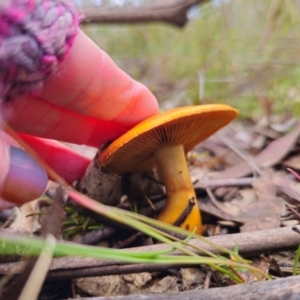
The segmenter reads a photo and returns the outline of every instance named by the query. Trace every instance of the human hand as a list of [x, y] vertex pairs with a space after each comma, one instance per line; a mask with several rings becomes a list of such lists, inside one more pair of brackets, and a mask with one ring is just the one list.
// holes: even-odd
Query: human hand
[[[158, 112], [158, 105], [155, 98], [146, 87], [135, 81], [117, 67], [108, 55], [97, 47], [80, 29], [74, 43], [64, 61], [60, 63], [56, 72], [46, 82], [39, 96], [27, 95], [8, 103], [2, 102], [0, 108], [2, 118], [16, 131], [20, 134], [25, 141], [59, 174], [69, 183], [81, 177], [89, 162], [88, 159], [57, 142], [55, 140], [98, 147], [105, 142], [116, 138], [145, 118]], [[36, 198], [42, 194], [47, 184], [47, 178], [44, 170], [22, 150], [18, 150], [19, 145], [1, 130], [0, 135], [0, 208], [5, 208], [12, 205], [11, 203], [23, 203]]]

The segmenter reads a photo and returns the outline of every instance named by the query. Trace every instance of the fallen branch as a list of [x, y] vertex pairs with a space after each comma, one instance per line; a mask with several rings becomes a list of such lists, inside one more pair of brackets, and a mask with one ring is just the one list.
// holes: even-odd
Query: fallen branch
[[198, 299], [215, 300], [223, 299], [240, 300], [240, 299], [247, 300], [287, 300], [298, 299], [300, 292], [300, 275], [291, 277], [268, 281], [243, 284], [220, 288], [213, 288], [205, 290], [203, 289], [197, 289], [189, 291], [175, 293], [132, 295], [123, 296], [83, 298], [80, 300], [110, 300], [114, 299], [123, 300], [186, 300]]
[[[253, 257], [260, 254], [296, 248], [300, 243], [300, 234], [296, 233], [290, 226], [282, 228], [243, 233], [220, 236], [216, 236], [207, 238], [208, 242], [214, 243], [224, 248], [232, 250], [237, 246], [240, 254], [245, 257]], [[84, 277], [106, 275], [134, 273], [148, 271], [158, 271], [173, 267], [175, 265], [135, 264], [123, 264], [108, 260], [102, 260], [90, 258], [76, 257], [64, 257], [54, 259], [48, 275], [48, 280], [57, 280]], [[24, 265], [23, 261], [14, 263], [6, 263], [0, 265], [0, 274], [13, 274], [22, 272]], [[132, 251], [159, 251], [169, 249], [171, 246], [164, 244], [158, 244], [154, 245], [129, 249]], [[216, 254], [223, 254], [219, 249], [210, 246], [206, 243], [194, 239], [188, 243]], [[180, 255], [181, 253], [173, 250], [172, 254]], [[176, 265], [176, 267], [183, 267], [187, 265]], [[300, 226], [297, 226], [296, 229], [300, 230]]]
[[88, 23], [129, 23], [152, 22], [165, 22], [176, 26], [183, 27], [188, 20], [187, 15], [187, 11], [192, 5], [199, 4], [206, 0], [170, 0], [168, 1], [164, 1], [154, 4], [132, 7], [122, 7], [118, 8], [104, 7], [95, 7], [97, 6], [82, 8], [81, 11], [85, 17], [83, 22]]

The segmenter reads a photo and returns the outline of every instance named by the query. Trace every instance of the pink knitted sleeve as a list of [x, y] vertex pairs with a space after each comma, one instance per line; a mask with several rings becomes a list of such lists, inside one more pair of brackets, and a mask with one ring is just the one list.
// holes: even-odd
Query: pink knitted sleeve
[[69, 1], [59, 0], [0, 0], [0, 101], [9, 101], [16, 97], [29, 93], [33, 93], [38, 94], [47, 78], [56, 71], [58, 63], [63, 60], [71, 46], [78, 30], [79, 18], [74, 8]]

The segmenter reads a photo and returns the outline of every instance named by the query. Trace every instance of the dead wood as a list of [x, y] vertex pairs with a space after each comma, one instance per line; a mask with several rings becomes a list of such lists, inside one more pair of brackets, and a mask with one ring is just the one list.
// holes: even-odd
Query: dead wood
[[80, 298], [83, 300], [109, 300], [113, 299], [124, 300], [187, 300], [199, 299], [214, 300], [226, 299], [237, 300], [243, 299], [244, 300], [294, 300], [299, 299], [300, 289], [300, 276], [295, 276], [286, 278], [268, 281], [243, 284], [221, 288], [212, 288], [207, 290], [197, 289], [189, 291], [174, 293], [139, 295], [118, 296], [106, 297]]
[[[233, 250], [235, 246], [238, 246], [239, 252], [243, 257], [253, 257], [260, 254], [296, 248], [300, 243], [300, 235], [294, 231], [290, 226], [282, 228], [249, 232], [220, 236], [216, 236], [207, 238], [208, 241], [228, 249]], [[50, 268], [48, 279], [53, 280], [58, 280], [70, 278], [77, 278], [81, 277], [107, 275], [133, 273], [147, 271], [157, 271], [172, 267], [175, 265], [132, 264], [122, 264], [109, 260], [101, 260], [92, 258], [76, 257], [65, 257], [54, 259]], [[15, 263], [10, 263], [0, 264], [0, 274], [21, 273], [25, 264], [19, 261]], [[220, 255], [224, 252], [198, 240], [194, 239], [189, 242], [195, 246]], [[132, 251], [156, 251], [169, 249], [170, 246], [163, 244], [153, 245], [129, 249]], [[170, 254], [181, 254], [177, 251], [174, 251]], [[300, 231], [300, 226], [294, 227]], [[187, 265], [176, 265], [182, 267]]]
[[206, 0], [170, 0], [168, 1], [164, 1], [154, 4], [132, 7], [122, 7], [118, 8], [104, 7], [95, 7], [97, 6], [82, 8], [81, 10], [85, 17], [82, 22], [89, 23], [129, 23], [152, 22], [165, 22], [182, 28], [188, 20], [187, 15], [186, 16], [188, 10], [192, 5], [199, 4]]
[[78, 184], [77, 183], [76, 189], [80, 192], [95, 200], [107, 205], [117, 205], [119, 202], [122, 194], [121, 187], [121, 177], [117, 175], [110, 171], [100, 164], [97, 153], [92, 161], [88, 167], [84, 175]]

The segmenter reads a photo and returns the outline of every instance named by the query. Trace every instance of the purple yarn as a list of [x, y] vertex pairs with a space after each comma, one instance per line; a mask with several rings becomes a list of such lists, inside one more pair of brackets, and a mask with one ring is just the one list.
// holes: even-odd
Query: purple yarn
[[19, 96], [29, 93], [33, 93], [38, 94], [47, 78], [56, 71], [58, 65], [64, 58], [71, 46], [77, 32], [79, 21], [78, 15], [75, 10], [70, 4], [64, 0], [0, 0], [0, 100], [5, 101], [9, 101]]

